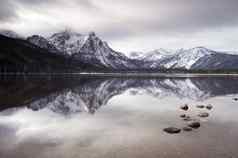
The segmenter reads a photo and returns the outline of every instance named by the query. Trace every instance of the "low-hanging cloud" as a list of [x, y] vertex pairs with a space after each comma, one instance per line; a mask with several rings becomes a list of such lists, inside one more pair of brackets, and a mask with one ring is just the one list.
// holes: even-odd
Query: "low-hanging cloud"
[[[222, 28], [234, 28], [238, 26], [238, 0], [163, 0], [122, 0], [118, 1], [110, 0], [45, 0], [10, 0], [1, 2], [0, 9], [0, 25], [6, 21], [11, 23], [17, 30], [27, 34], [30, 28], [37, 33], [41, 32], [41, 25], [42, 27], [42, 33], [47, 28], [52, 31], [57, 27], [58, 29], [66, 27], [70, 27], [77, 31], [82, 32], [94, 31], [98, 33], [108, 40], [120, 40], [134, 38], [143, 38], [146, 36], [152, 35], [171, 36], [175, 34], [192, 34]], [[37, 24], [31, 26], [33, 19], [39, 19]], [[24, 27], [17, 24], [24, 21]], [[28, 14], [22, 13], [22, 10], [26, 10]]]

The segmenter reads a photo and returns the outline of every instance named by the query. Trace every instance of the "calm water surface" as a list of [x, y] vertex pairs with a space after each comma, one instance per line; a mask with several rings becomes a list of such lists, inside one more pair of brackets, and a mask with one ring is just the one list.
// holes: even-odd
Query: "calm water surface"
[[[108, 78], [82, 77], [76, 76], [74, 77], [1, 77], [0, 83], [0, 158], [181, 158], [238, 158], [238, 101], [232, 100], [238, 96], [238, 78], [230, 76], [228, 77], [199, 77], [141, 78]], [[182, 131], [178, 134], [169, 134], [164, 132], [163, 129], [171, 126], [179, 128], [186, 127], [189, 122], [183, 120], [180, 115], [185, 114], [201, 123], [201, 127], [188, 132]], [[208, 105], [209, 103], [214, 107], [210, 110], [205, 108], [201, 109], [196, 107], [198, 105]], [[209, 112], [209, 117], [201, 118], [196, 115], [202, 112]], [[189, 104], [189, 111], [180, 110], [180, 105]]]

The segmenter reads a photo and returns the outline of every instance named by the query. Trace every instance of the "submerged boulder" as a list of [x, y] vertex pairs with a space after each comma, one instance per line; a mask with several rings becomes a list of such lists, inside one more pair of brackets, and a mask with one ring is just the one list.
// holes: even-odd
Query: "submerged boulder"
[[209, 104], [209, 105], [206, 106], [207, 109], [210, 110], [214, 107], [213, 106]]
[[203, 112], [197, 115], [200, 117], [208, 117], [209, 115], [209, 113], [205, 112]]
[[206, 106], [202, 105], [198, 105], [195, 107], [200, 108], [204, 108]]
[[188, 124], [189, 127], [194, 128], [195, 128], [195, 129], [200, 127], [200, 125], [201, 127], [200, 122], [192, 122]]
[[187, 116], [182, 120], [187, 121], [192, 121], [192, 118], [189, 116]]
[[186, 116], [186, 114], [181, 114], [180, 116], [181, 118], [185, 118]]
[[190, 127], [185, 127], [184, 126], [183, 131], [192, 131], [192, 128]]
[[181, 129], [174, 127], [169, 127], [162, 130], [165, 131], [167, 133], [172, 134], [176, 134], [181, 132]]
[[187, 104], [183, 105], [179, 108], [181, 109], [187, 111], [189, 108]]

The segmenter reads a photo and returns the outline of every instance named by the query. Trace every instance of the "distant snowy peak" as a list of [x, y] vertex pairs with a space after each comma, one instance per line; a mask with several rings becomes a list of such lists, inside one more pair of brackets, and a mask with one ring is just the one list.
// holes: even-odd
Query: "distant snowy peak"
[[[215, 52], [206, 48], [202, 47], [198, 47], [194, 48], [186, 50], [182, 50], [175, 55], [171, 61], [165, 64], [165, 67], [168, 68], [182, 68], [189, 69], [199, 60], [203, 57], [213, 55], [211, 54], [215, 53]], [[175, 59], [176, 61], [176, 62], [174, 61]]]
[[144, 58], [145, 60], [152, 61], [157, 61], [171, 56], [175, 54], [174, 51], [163, 49], [161, 48], [153, 51], [151, 51], [147, 53], [146, 54]]
[[13, 31], [7, 30], [0, 30], [0, 34], [7, 37], [21, 39], [24, 38], [20, 36], [20, 35]]
[[89, 37], [89, 35], [84, 35], [74, 32], [66, 30], [66, 31], [61, 32], [53, 34], [48, 40], [52, 44], [59, 50], [66, 54], [71, 55], [78, 53], [85, 43]]
[[129, 58], [134, 59], [143, 59], [145, 56], [146, 55], [142, 52], [130, 52], [128, 56]]

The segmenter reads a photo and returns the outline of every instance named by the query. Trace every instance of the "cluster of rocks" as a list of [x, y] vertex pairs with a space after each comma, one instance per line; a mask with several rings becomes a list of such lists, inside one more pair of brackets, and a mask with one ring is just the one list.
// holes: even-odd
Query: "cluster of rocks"
[[[181, 132], [182, 130], [187, 132], [188, 131], [192, 131], [194, 129], [198, 129], [201, 125], [201, 124], [198, 119], [194, 119], [189, 116], [190, 115], [185, 114], [181, 114], [180, 117], [181, 118], [185, 121], [189, 123], [186, 124], [188, 125], [182, 128], [183, 129], [174, 127], [169, 127], [164, 129], [165, 132], [171, 134], [176, 134]], [[205, 109], [210, 110], [214, 107], [213, 106], [209, 104], [210, 105], [204, 106], [206, 105], [197, 105], [196, 107], [200, 109], [203, 109], [207, 108]], [[201, 118], [209, 117], [209, 113], [207, 112], [200, 112], [197, 116]], [[189, 110], [189, 106], [186, 104], [182, 106], [181, 105], [180, 109], [186, 111], [187, 111]]]

